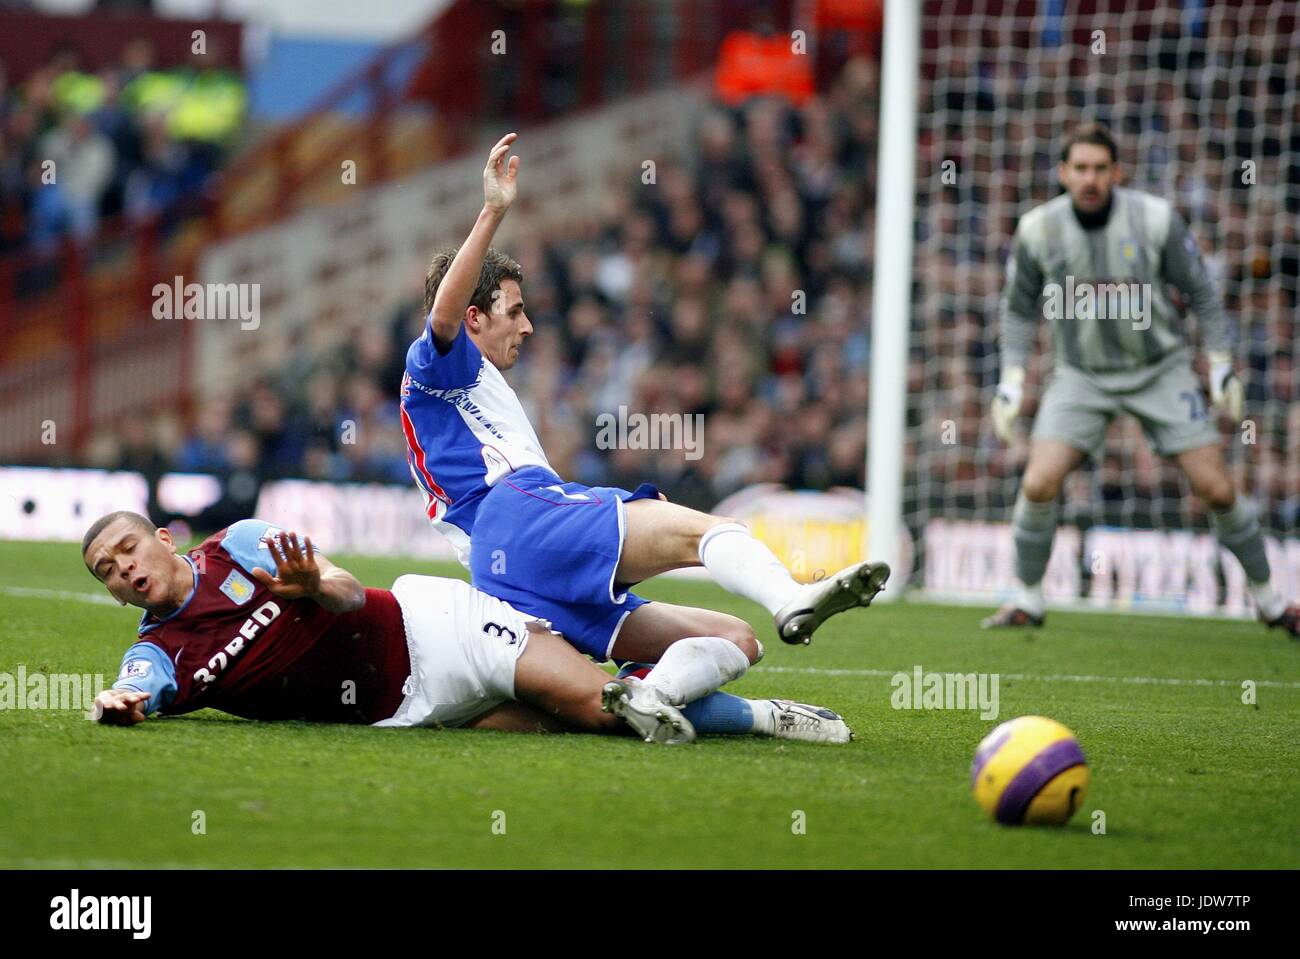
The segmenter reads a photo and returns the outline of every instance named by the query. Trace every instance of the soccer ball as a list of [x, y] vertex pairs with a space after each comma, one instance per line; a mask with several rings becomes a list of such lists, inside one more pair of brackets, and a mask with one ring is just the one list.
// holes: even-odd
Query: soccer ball
[[997, 822], [1005, 824], [1065, 824], [1083, 801], [1091, 778], [1084, 755], [1072, 732], [1062, 724], [1042, 716], [1023, 716], [1000, 724], [979, 744], [971, 767], [971, 785], [975, 799]]

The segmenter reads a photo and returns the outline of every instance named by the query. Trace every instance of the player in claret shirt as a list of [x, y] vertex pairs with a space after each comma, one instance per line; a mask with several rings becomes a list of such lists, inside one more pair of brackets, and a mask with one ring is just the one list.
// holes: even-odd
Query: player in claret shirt
[[[178, 553], [170, 533], [135, 513], [116, 511], [93, 523], [82, 542], [85, 564], [119, 602], [143, 608], [138, 641], [126, 652], [116, 684], [97, 698], [101, 721], [130, 725], [152, 713], [177, 714], [210, 707], [248, 718], [529, 730], [540, 728], [636, 733], [648, 741], [675, 743], [694, 739], [693, 725], [670, 701], [703, 702], [707, 709], [749, 707], [750, 701], [714, 692], [726, 680], [686, 645], [640, 680], [613, 681], [545, 625], [461, 581], [414, 575], [400, 576], [391, 590], [364, 588], [351, 574], [316, 552], [310, 539], [254, 519], [239, 521], [186, 554]], [[798, 728], [746, 730], [788, 738], [830, 742], [848, 740], [848, 728], [838, 716], [825, 710], [810, 712]]]
[[[189, 554], [178, 553], [170, 534], [134, 513], [113, 513], [90, 527], [83, 542], [85, 563], [120, 602], [143, 608], [138, 641], [126, 654], [114, 689], [100, 695], [104, 721], [134, 723], [149, 713], [178, 714], [208, 707], [249, 718], [365, 723], [392, 726], [427, 725], [530, 729], [553, 716], [584, 729], [617, 731], [623, 723], [602, 708], [602, 690], [608, 679], [550, 631], [462, 582], [421, 576], [400, 576], [392, 591], [363, 588], [356, 578], [315, 551], [311, 541], [257, 520], [244, 520], [211, 537]], [[656, 702], [654, 710], [627, 716], [640, 724], [639, 733], [663, 741], [689, 737], [689, 726], [675, 710]], [[541, 707], [537, 711], [512, 702], [516, 697]]]

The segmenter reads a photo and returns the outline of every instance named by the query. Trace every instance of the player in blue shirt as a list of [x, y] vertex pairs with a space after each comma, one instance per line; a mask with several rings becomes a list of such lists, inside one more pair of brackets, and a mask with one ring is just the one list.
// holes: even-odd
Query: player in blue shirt
[[812, 585], [798, 584], [771, 551], [737, 520], [703, 513], [669, 502], [649, 483], [633, 491], [565, 482], [551, 467], [515, 393], [501, 375], [518, 361], [522, 344], [532, 331], [521, 292], [522, 271], [512, 259], [490, 248], [490, 241], [516, 196], [519, 156], [505, 159], [517, 135], [511, 133], [494, 145], [484, 172], [484, 207], [462, 247], [434, 258], [426, 282], [424, 333], [409, 348], [402, 388], [401, 414], [412, 476], [425, 494], [428, 519], [453, 542], [476, 587], [530, 614], [549, 620], [576, 648], [594, 658], [653, 663], [673, 644], [685, 640], [709, 653], [721, 675], [730, 675], [761, 657], [761, 647], [748, 623], [727, 614], [643, 600], [629, 591], [630, 585], [675, 568], [703, 566], [722, 587], [767, 607], [784, 642], [804, 644], [827, 617], [871, 602], [890, 575], [885, 563], [858, 563]]

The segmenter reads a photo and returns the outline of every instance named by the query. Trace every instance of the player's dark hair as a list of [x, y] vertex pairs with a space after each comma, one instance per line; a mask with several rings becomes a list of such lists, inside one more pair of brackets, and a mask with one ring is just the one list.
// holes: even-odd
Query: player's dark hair
[[[508, 256], [489, 247], [480, 271], [478, 283], [469, 303], [484, 312], [489, 312], [492, 304], [492, 296], [499, 288], [502, 281], [510, 278], [521, 283], [523, 278], [521, 265]], [[424, 308], [426, 317], [431, 310], [439, 287], [458, 251], [457, 246], [439, 251], [432, 259], [426, 274]]]
[[1087, 144], [1103, 146], [1108, 150], [1112, 163], [1118, 162], [1118, 144], [1111, 132], [1105, 125], [1097, 122], [1086, 122], [1069, 131], [1062, 142], [1060, 157], [1062, 163], [1067, 162], [1071, 148], [1077, 144]]
[[154, 532], [155, 526], [147, 517], [131, 511], [120, 510], [106, 514], [94, 522], [87, 530], [83, 537], [81, 549], [84, 563], [87, 550], [96, 537], [108, 526], [120, 519], [129, 520], [133, 525], [150, 533]]

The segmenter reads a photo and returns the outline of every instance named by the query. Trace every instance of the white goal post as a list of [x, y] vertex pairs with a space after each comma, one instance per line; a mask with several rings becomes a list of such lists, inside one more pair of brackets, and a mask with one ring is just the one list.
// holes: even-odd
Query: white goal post
[[[897, 569], [903, 556], [899, 546], [903, 520], [904, 438], [913, 259], [913, 227], [919, 58], [920, 4], [914, 0], [887, 0], [884, 19], [874, 277], [872, 306], [871, 377], [867, 469], [868, 511], [868, 557], [889, 563], [903, 580], [909, 571]], [[898, 591], [884, 591], [882, 598], [897, 597]]]

